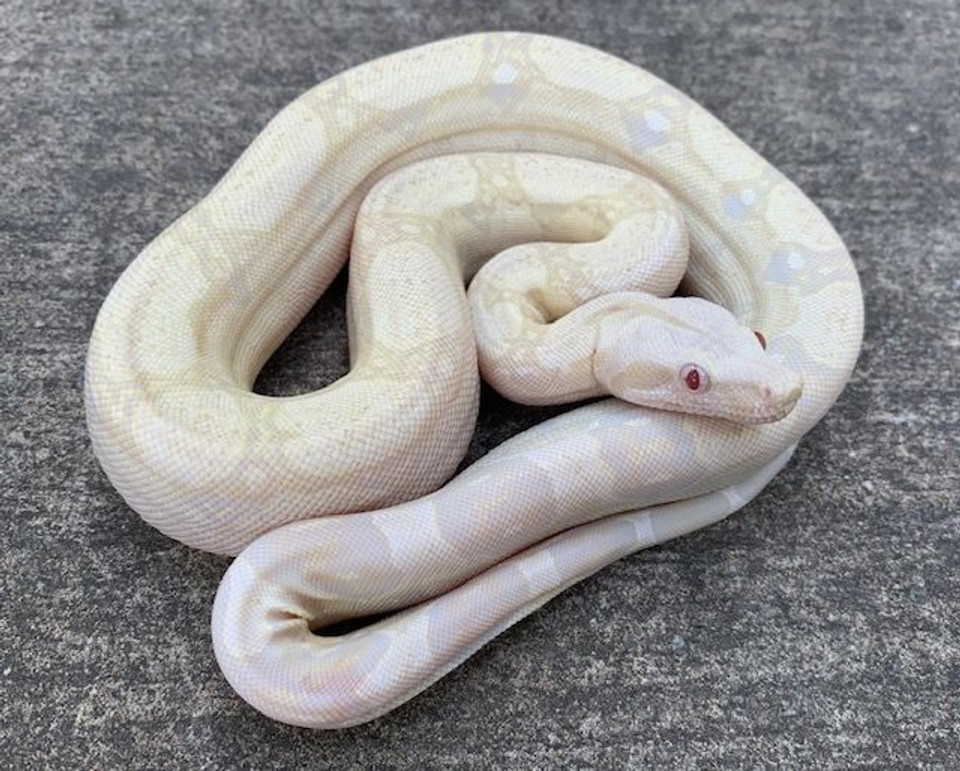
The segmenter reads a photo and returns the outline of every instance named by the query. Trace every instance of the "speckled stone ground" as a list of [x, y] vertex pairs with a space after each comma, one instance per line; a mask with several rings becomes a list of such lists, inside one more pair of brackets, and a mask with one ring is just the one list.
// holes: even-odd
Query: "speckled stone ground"
[[[958, 233], [960, 90], [960, 18], [955, 0], [851, 2], [509, 2], [493, 10], [436, 0], [419, 3], [349, 0], [345, 3], [15, 2], [0, 7], [0, 270], [2, 465], [0, 481], [0, 765], [11, 768], [578, 767], [960, 767], [960, 580], [958, 488]], [[869, 322], [860, 366], [840, 403], [803, 443], [794, 461], [755, 503], [719, 526], [617, 563], [519, 624], [419, 698], [372, 724], [337, 733], [316, 733], [275, 724], [241, 703], [218, 673], [207, 631], [211, 602], [227, 560], [188, 550], [142, 524], [113, 491], [90, 453], [82, 412], [82, 364], [92, 319], [113, 281], [144, 244], [207, 191], [274, 112], [316, 81], [378, 55], [437, 38], [484, 28], [523, 28], [573, 37], [640, 63], [700, 101], [804, 188], [835, 222], [861, 270]], [[258, 387], [273, 394], [308, 390], [336, 377], [346, 366], [341, 284], [271, 361]], [[472, 457], [543, 415], [487, 400]]]

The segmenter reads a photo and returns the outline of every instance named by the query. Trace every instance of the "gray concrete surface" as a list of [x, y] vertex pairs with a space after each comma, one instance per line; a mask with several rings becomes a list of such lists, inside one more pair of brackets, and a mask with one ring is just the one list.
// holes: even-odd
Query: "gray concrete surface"
[[[552, 767], [803, 768], [960, 768], [960, 580], [958, 490], [958, 158], [960, 17], [954, 0], [850, 2], [508, 2], [499, 5], [352, 0], [342, 3], [14, 2], [0, 6], [0, 412], [3, 422], [0, 552], [0, 766], [12, 768], [548, 768]], [[376, 723], [337, 733], [317, 733], [272, 723], [237, 699], [215, 667], [208, 628], [211, 601], [228, 561], [186, 549], [144, 525], [111, 488], [91, 454], [82, 413], [82, 365], [92, 319], [114, 280], [144, 244], [206, 192], [276, 110], [315, 82], [378, 55], [441, 37], [486, 28], [519, 28], [570, 36], [643, 65], [700, 101], [806, 190], [830, 216], [854, 254], [865, 288], [868, 325], [860, 366], [839, 404], [805, 440], [792, 463], [755, 503], [721, 525], [615, 564], [517, 625], [425, 694]], [[310, 390], [344, 371], [341, 284], [271, 361], [258, 387], [273, 394]], [[509, 407], [488, 397], [471, 458], [544, 414]]]

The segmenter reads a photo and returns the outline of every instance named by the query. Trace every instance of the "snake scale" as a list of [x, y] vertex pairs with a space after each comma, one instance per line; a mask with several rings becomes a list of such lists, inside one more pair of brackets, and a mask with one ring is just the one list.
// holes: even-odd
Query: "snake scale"
[[[86, 411], [95, 453], [112, 483], [146, 522], [191, 547], [238, 556], [225, 574], [213, 607], [212, 632], [216, 658], [235, 691], [266, 715], [294, 725], [333, 728], [369, 721], [417, 694], [510, 625], [611, 560], [722, 519], [758, 494], [841, 392], [858, 356], [864, 318], [859, 281], [848, 252], [826, 218], [801, 191], [692, 100], [631, 63], [575, 42], [536, 34], [495, 32], [441, 40], [363, 64], [317, 85], [278, 113], [208, 196], [153, 240], [120, 277], [103, 304], [92, 334], [85, 375]], [[315, 393], [277, 399], [251, 392], [256, 373], [343, 267], [349, 253], [350, 374]], [[509, 398], [528, 403], [587, 401], [506, 441], [451, 480], [468, 444], [478, 407], [478, 370]], [[337, 621], [398, 611], [348, 634], [317, 634]]]

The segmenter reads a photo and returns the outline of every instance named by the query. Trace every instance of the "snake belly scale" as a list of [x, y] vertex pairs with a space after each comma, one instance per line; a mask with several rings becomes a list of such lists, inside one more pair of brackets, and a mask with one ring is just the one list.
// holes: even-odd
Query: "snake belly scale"
[[[690, 99], [633, 64], [572, 41], [532, 33], [472, 34], [420, 46], [348, 70], [304, 93], [275, 117], [209, 195], [158, 236], [123, 273], [105, 301], [93, 330], [85, 375], [87, 417], [95, 452], [112, 483], [149, 524], [192, 547], [239, 556], [227, 571], [214, 604], [212, 630], [217, 661], [238, 694], [269, 716], [296, 725], [331, 728], [368, 721], [417, 694], [505, 628], [611, 560], [716, 521], [742, 506], [760, 491], [840, 394], [856, 362], [863, 330], [862, 296], [853, 262], [828, 220], [800, 190]], [[260, 367], [331, 282], [352, 249], [348, 303], [352, 371], [317, 393], [279, 399], [250, 392]], [[476, 418], [479, 367], [497, 387], [520, 401], [567, 401], [614, 392], [516, 435], [451, 480]], [[346, 618], [400, 609], [399, 613], [345, 635], [324, 637], [313, 631]], [[673, 360], [658, 345], [668, 338], [694, 358]], [[651, 348], [644, 335], [659, 341], [646, 369], [629, 364]], [[567, 316], [584, 318], [588, 325], [561, 336]], [[614, 270], [604, 260], [611, 249], [630, 258]], [[557, 373], [573, 373], [573, 386], [554, 386]], [[520, 367], [520, 386], [501, 374]], [[682, 297], [668, 299], [682, 274]], [[534, 358], [545, 370], [523, 370]]]

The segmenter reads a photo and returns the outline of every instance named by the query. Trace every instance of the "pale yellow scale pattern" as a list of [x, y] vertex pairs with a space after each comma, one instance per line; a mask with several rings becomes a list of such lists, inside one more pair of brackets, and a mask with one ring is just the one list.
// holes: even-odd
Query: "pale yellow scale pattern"
[[[330, 729], [371, 720], [416, 695], [509, 626], [567, 587], [617, 558], [720, 520], [756, 496], [840, 394], [855, 364], [862, 336], [863, 302], [852, 260], [828, 221], [805, 195], [695, 102], [633, 64], [568, 40], [523, 33], [486, 33], [439, 41], [364, 64], [316, 86], [278, 114], [210, 194], [158, 236], [123, 273], [104, 303], [92, 335], [86, 371], [86, 408], [95, 451], [111, 482], [147, 523], [194, 548], [239, 555], [225, 575], [213, 609], [213, 645], [224, 675], [243, 698], [277, 721]], [[515, 436], [452, 479], [474, 428], [479, 394], [478, 369], [521, 402], [601, 396], [596, 372], [556, 343], [555, 329], [580, 315], [573, 348], [590, 355], [605, 317], [623, 311], [622, 291], [669, 294], [682, 276], [681, 290], [723, 306], [769, 340], [766, 355], [802, 378], [802, 395], [785, 418], [753, 425], [601, 398]], [[351, 372], [323, 390], [285, 399], [250, 391], [260, 367], [331, 282], [350, 254]], [[349, 634], [323, 637], [312, 632], [342, 619], [400, 609], [399, 613]]]

